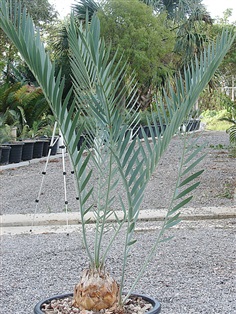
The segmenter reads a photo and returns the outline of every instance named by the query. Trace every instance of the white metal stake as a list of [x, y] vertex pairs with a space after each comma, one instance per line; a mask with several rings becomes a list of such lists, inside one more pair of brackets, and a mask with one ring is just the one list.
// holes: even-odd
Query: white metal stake
[[57, 123], [55, 121], [53, 131], [51, 139], [48, 153], [44, 169], [42, 173], [43, 174], [39, 191], [37, 199], [35, 200], [36, 204], [32, 221], [31, 229], [30, 232], [32, 232], [32, 229], [34, 225], [36, 213], [38, 209], [38, 206], [43, 185], [45, 176], [46, 174], [47, 167], [49, 162], [49, 160], [51, 153], [52, 148], [55, 144], [58, 139], [55, 142], [54, 140], [56, 131]]
[[62, 157], [63, 174], [64, 190], [64, 195], [66, 216], [67, 234], [68, 232], [68, 206], [67, 193], [66, 176], [65, 158], [65, 150], [66, 148], [64, 144], [64, 140], [61, 131], [59, 131], [60, 136], [63, 144], [59, 147], [61, 149]]

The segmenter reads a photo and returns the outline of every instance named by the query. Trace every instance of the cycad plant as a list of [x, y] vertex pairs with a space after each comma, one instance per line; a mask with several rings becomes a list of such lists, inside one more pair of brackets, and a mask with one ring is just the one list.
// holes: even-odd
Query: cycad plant
[[[18, 10], [11, 11], [11, 5], [5, 0], [0, 0], [0, 26], [15, 45], [39, 83], [63, 134], [73, 168], [78, 196], [78, 205], [81, 217], [83, 239], [90, 266], [83, 272], [81, 280], [75, 287], [73, 305], [81, 309], [96, 311], [112, 307], [115, 313], [123, 313], [122, 306], [142, 276], [159, 243], [167, 240], [164, 234], [166, 230], [180, 222], [180, 208], [188, 203], [192, 198], [191, 193], [200, 183], [195, 181], [203, 171], [192, 171], [204, 156], [199, 154], [203, 148], [188, 142], [188, 136], [182, 135], [184, 143], [176, 185], [162, 227], [157, 234], [151, 251], [148, 252], [138, 275], [129, 291], [123, 296], [126, 268], [132, 248], [136, 242], [134, 230], [139, 217], [141, 203], [145, 192], [145, 188], [174, 135], [178, 132], [179, 128], [190, 112], [197, 100], [199, 95], [209, 81], [233, 42], [233, 36], [225, 30], [215, 44], [210, 45], [201, 56], [200, 60], [195, 59], [184, 72], [184, 78], [176, 78], [174, 88], [169, 84], [169, 89], [162, 92], [163, 96], [157, 99], [155, 111], [159, 114], [159, 123], [163, 129], [160, 131], [155, 119], [149, 123], [151, 137], [147, 138], [144, 132], [142, 141], [132, 133], [132, 128], [138, 120], [138, 115], [134, 110], [137, 97], [137, 92], [134, 77], [126, 78], [125, 64], [121, 65], [114, 62], [115, 57], [110, 59], [110, 47], [106, 47], [100, 36], [99, 19], [94, 15], [90, 24], [88, 21], [78, 29], [72, 15], [68, 30], [73, 87], [63, 102], [64, 79], [59, 75], [54, 77], [55, 67], [45, 50], [39, 34], [35, 29], [31, 19], [18, 3]], [[119, 283], [109, 274], [105, 267], [110, 250], [120, 232], [125, 232], [123, 252], [116, 252], [123, 255], [121, 279]], [[133, 117], [130, 124], [125, 123], [121, 105], [126, 98], [126, 108]], [[88, 224], [91, 218], [95, 219], [94, 236], [88, 231]], [[82, 115], [90, 118], [78, 128], [78, 121]], [[86, 137], [82, 146], [78, 151], [77, 144], [82, 134]], [[73, 104], [67, 107], [72, 92], [75, 96]], [[93, 147], [84, 154], [87, 145]], [[155, 136], [151, 123], [155, 126]], [[125, 79], [126, 85], [121, 84]]]

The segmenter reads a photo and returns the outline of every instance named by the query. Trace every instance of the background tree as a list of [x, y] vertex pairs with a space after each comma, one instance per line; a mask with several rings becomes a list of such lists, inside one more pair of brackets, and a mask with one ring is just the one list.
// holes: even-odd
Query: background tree
[[101, 34], [107, 43], [112, 43], [112, 56], [118, 48], [117, 60], [124, 53], [124, 58], [127, 62], [128, 72], [130, 73], [135, 70], [139, 79], [139, 90], [140, 94], [139, 105], [143, 109], [149, 106], [152, 99], [153, 94], [162, 83], [165, 77], [171, 72], [171, 68], [173, 57], [173, 52], [175, 40], [175, 34], [169, 30], [166, 24], [166, 14], [153, 13], [152, 8], [138, 0], [127, 1], [125, 0], [111, 0], [103, 2], [101, 10], [97, 11], [101, 22]]
[[[207, 90], [200, 98], [200, 108], [203, 110], [209, 110], [213, 113], [218, 114], [217, 112], [219, 112], [220, 118], [222, 114], [224, 119], [229, 119], [233, 120], [235, 118], [231, 114], [232, 108], [235, 108], [236, 103], [236, 99], [234, 89], [236, 86], [236, 41], [235, 39], [232, 45], [228, 52], [217, 71], [215, 76], [211, 81]], [[222, 17], [217, 17], [217, 18], [209, 29], [209, 37], [214, 41], [218, 34], [222, 32], [225, 27], [229, 29], [233, 32], [235, 32], [235, 23], [230, 23], [229, 19], [232, 13], [232, 9], [228, 9], [222, 13]]]
[[73, 5], [72, 4], [72, 9], [75, 16], [78, 20], [83, 20], [84, 22], [86, 18], [86, 14], [88, 14], [88, 17], [90, 21], [94, 13], [98, 11], [100, 7], [99, 3], [98, 3], [93, 0], [81, 0], [79, 1]]
[[215, 21], [215, 24], [218, 24], [222, 26], [228, 26], [232, 25], [236, 26], [236, 20], [231, 23], [229, 20], [233, 13], [233, 9], [232, 8], [228, 8], [224, 11], [223, 12], [223, 17], [220, 17], [218, 16]]
[[[229, 51], [223, 61], [219, 69], [221, 76], [225, 76], [225, 79], [232, 76], [232, 75], [236, 77], [236, 40], [235, 40]], [[218, 17], [210, 30], [211, 38], [215, 39], [219, 33], [220, 32], [226, 27], [231, 30], [235, 32], [236, 21], [232, 23], [229, 22], [229, 18], [231, 17], [232, 13], [232, 9], [227, 9], [227, 10], [223, 12], [223, 16], [222, 18]]]
[[207, 33], [208, 25], [212, 25], [212, 20], [201, 0], [140, 0], [153, 8], [154, 12], [166, 12], [169, 22], [169, 26], [172, 30], [176, 32], [177, 39], [175, 46], [175, 51], [179, 58], [177, 58], [178, 62], [176, 65], [177, 69], [182, 68], [184, 64], [188, 63], [192, 59], [195, 54], [199, 54], [203, 49], [205, 45], [209, 40]]
[[176, 17], [174, 26], [176, 30], [177, 38], [175, 48], [175, 52], [181, 56], [181, 64], [177, 65], [182, 67], [182, 66], [188, 63], [196, 53], [198, 56], [209, 41], [208, 28], [209, 24], [211, 26], [213, 21], [202, 3], [202, 0], [195, 0], [193, 1], [181, 1]]
[[[21, 0], [21, 4], [25, 6], [32, 17], [36, 26], [40, 29], [41, 33], [45, 35], [51, 31], [51, 28], [57, 17], [57, 13], [52, 5], [46, 0]], [[3, 33], [0, 28], [0, 68], [1, 72], [0, 81], [5, 79], [8, 82], [14, 81], [14, 75], [11, 70], [13, 65], [13, 69], [18, 64], [22, 62], [17, 53], [17, 51], [14, 47], [9, 41]]]
[[[37, 86], [36, 80], [34, 76], [20, 56], [17, 50], [7, 38], [0, 28], [0, 84], [0, 114], [9, 126], [16, 126], [17, 130], [18, 136], [22, 136], [23, 132], [31, 128], [36, 121], [41, 121], [47, 117], [47, 115], [51, 113], [49, 106], [41, 90], [27, 84], [30, 82]], [[35, 25], [40, 31], [45, 41], [50, 33], [51, 35], [57, 17], [57, 13], [52, 5], [46, 0], [21, 0], [22, 5], [25, 6], [30, 13], [34, 21]], [[12, 1], [13, 7], [17, 2]]]
[[139, 0], [150, 6], [152, 6], [155, 11], [162, 12], [167, 12], [168, 18], [173, 19], [175, 16], [176, 11], [178, 8], [181, 0]]
[[66, 18], [63, 20], [59, 21], [55, 27], [54, 26], [53, 32], [49, 35], [50, 37], [48, 48], [48, 50], [50, 50], [51, 55], [51, 59], [55, 61], [55, 70], [56, 76], [60, 70], [63, 74], [64, 79], [65, 77], [65, 87], [63, 93], [63, 98], [66, 96], [72, 85], [71, 76], [71, 70], [69, 65], [70, 61], [69, 58], [70, 52], [69, 54], [68, 35], [69, 20]]

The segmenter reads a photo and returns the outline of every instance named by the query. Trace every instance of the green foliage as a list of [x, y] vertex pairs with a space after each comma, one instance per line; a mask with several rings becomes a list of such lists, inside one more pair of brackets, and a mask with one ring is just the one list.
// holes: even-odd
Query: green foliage
[[[203, 107], [215, 108], [214, 110], [210, 109], [204, 110], [201, 115], [203, 116], [202, 122], [206, 123], [206, 128], [210, 130], [227, 130], [228, 134], [234, 133], [234, 127], [236, 115], [236, 104], [224, 93], [223, 93], [216, 90], [212, 92], [209, 98], [209, 103]], [[201, 108], [204, 105], [201, 100]], [[231, 135], [231, 142], [234, 135]], [[226, 108], [223, 111], [222, 108]]]
[[[231, 86], [232, 79], [232, 75], [236, 75], [236, 41], [235, 39], [232, 45], [224, 59], [221, 64], [219, 68], [219, 75], [221, 76], [221, 80], [222, 82], [222, 77], [227, 86]], [[235, 25], [229, 23], [223, 24], [219, 21], [218, 20], [208, 29], [210, 38], [215, 39], [219, 33], [220, 32], [226, 27], [235, 33]]]
[[54, 8], [52, 4], [47, 0], [33, 0], [35, 1], [22, 0], [22, 4], [26, 7], [34, 22], [36, 26], [39, 26], [40, 28], [45, 27], [46, 24], [50, 24], [54, 20], [57, 18], [57, 13]]
[[[236, 147], [236, 121], [233, 121], [233, 125], [232, 125], [227, 129], [227, 133], [229, 133], [230, 143], [231, 145]], [[232, 123], [232, 120], [231, 121]]]
[[27, 130], [25, 128], [27, 125], [27, 129], [31, 129], [35, 123], [42, 125], [45, 125], [45, 121], [41, 121], [50, 111], [48, 104], [45, 98], [41, 89], [19, 83], [12, 84], [3, 84], [0, 88], [0, 111], [4, 114], [6, 113], [6, 124], [17, 126], [18, 136], [22, 136], [22, 132]]
[[234, 103], [227, 94], [219, 89], [221, 88], [219, 88], [211, 90], [207, 89], [202, 93], [200, 98], [199, 101], [200, 110], [203, 111], [208, 110], [219, 111], [225, 109], [229, 111], [230, 111]]
[[[200, 53], [204, 48], [209, 41], [208, 27], [212, 24], [212, 20], [209, 14], [206, 10], [201, 0], [188, 0], [170, 1], [166, 0], [168, 1], [164, 1], [168, 14], [169, 19], [173, 20], [172, 26], [172, 30], [176, 32], [177, 39], [175, 43], [175, 47], [174, 51], [179, 57], [175, 66], [178, 69], [189, 63], [195, 55]], [[157, 1], [157, 3], [161, 3], [163, 1]]]
[[223, 110], [218, 111], [216, 110], [207, 110], [202, 112], [201, 114], [202, 118], [202, 122], [206, 124], [206, 129], [211, 130], [220, 131], [224, 131], [231, 126], [230, 125], [232, 124], [224, 120], [221, 119], [229, 117], [229, 115], [226, 109]]
[[[156, 139], [149, 123], [151, 140], [144, 133], [144, 140], [140, 141], [137, 137], [130, 141], [130, 136], [132, 132], [132, 125], [124, 121], [122, 111], [119, 105], [122, 99], [129, 101], [126, 106], [130, 116], [135, 118], [135, 106], [131, 106], [137, 98], [137, 90], [134, 77], [130, 77], [125, 87], [121, 83], [127, 74], [126, 65], [107, 48], [100, 36], [100, 24], [97, 16], [93, 16], [90, 25], [87, 20], [84, 28], [82, 23], [78, 31], [75, 21], [72, 16], [68, 32], [68, 37], [70, 49], [70, 64], [72, 71], [73, 90], [75, 94], [75, 101], [68, 109], [68, 104], [72, 91], [62, 100], [65, 82], [61, 77], [60, 73], [55, 77], [55, 64], [51, 62], [39, 37], [39, 33], [35, 34], [32, 20], [25, 14], [18, 14], [16, 20], [12, 23], [5, 0], [0, 0], [0, 26], [14, 43], [36, 78], [41, 87], [62, 132], [71, 160], [76, 180], [84, 243], [91, 267], [98, 269], [104, 266], [107, 257], [116, 237], [124, 226], [125, 232], [120, 289], [120, 302], [124, 285], [125, 271], [132, 247], [136, 241], [134, 232], [146, 186], [173, 137], [177, 133], [180, 126], [190, 113], [202, 91], [211, 78], [232, 43], [233, 37], [226, 30], [218, 39], [215, 45], [211, 44], [198, 61], [197, 59], [184, 70], [184, 77], [179, 76], [174, 82], [174, 86], [167, 84], [168, 88], [154, 105], [161, 124], [167, 124], [162, 137], [157, 126], [153, 120], [158, 139]], [[154, 242], [152, 250], [148, 253], [136, 280], [131, 288], [133, 290], [153, 255], [159, 243], [165, 241], [164, 232], [181, 221], [179, 209], [191, 200], [193, 191], [199, 184], [198, 179], [202, 171], [195, 172], [194, 169], [204, 157], [201, 153], [203, 147], [197, 147], [188, 141], [189, 137], [185, 133], [183, 140], [182, 154], [176, 186], [163, 225]], [[87, 228], [87, 224], [90, 220], [88, 215], [95, 217], [95, 229], [93, 246], [89, 245], [91, 233]], [[78, 129], [78, 120], [82, 113], [91, 118], [95, 125], [92, 129], [89, 122]], [[86, 140], [80, 150], [76, 148], [81, 134], [87, 130]], [[92, 144], [93, 151], [88, 150], [86, 155], [82, 154], [86, 147], [86, 141]], [[117, 203], [123, 216], [118, 218], [115, 209]], [[111, 214], [117, 219], [111, 227], [109, 220]], [[108, 232], [108, 229], [112, 230], [112, 238]], [[128, 92], [130, 97], [125, 97]]]
[[225, 107], [229, 115], [229, 119], [232, 120], [236, 120], [236, 101], [232, 101], [232, 100], [230, 101], [225, 104]]
[[128, 65], [129, 73], [135, 70], [139, 79], [139, 83], [144, 86], [150, 88], [151, 85], [153, 88], [161, 83], [166, 74], [170, 72], [172, 55], [175, 37], [166, 24], [166, 14], [153, 14], [152, 8], [143, 3], [138, 0], [129, 1], [123, 0], [110, 0], [105, 2], [98, 14], [101, 22], [101, 35], [107, 43], [112, 43], [112, 55], [114, 55], [118, 47], [117, 61], [124, 54], [124, 60], [128, 60]]
[[[224, 185], [224, 189], [221, 194], [217, 195], [218, 197], [222, 198], [233, 199], [234, 197], [235, 186], [231, 183], [225, 183]], [[232, 157], [236, 157], [236, 156], [232, 156]]]
[[181, 1], [177, 0], [139, 0], [141, 1], [147, 5], [151, 6], [153, 9], [159, 12], [167, 12], [168, 14], [168, 18], [172, 19], [175, 17], [176, 13], [176, 10], [177, 12], [180, 5]]
[[0, 145], [10, 141], [12, 140], [11, 130], [13, 129], [6, 123], [6, 115], [4, 115], [0, 114]]
[[236, 103], [232, 101], [231, 105], [227, 106], [227, 110], [226, 108], [229, 117], [223, 117], [218, 120], [225, 121], [231, 124], [229, 128], [226, 131], [229, 135], [230, 144], [232, 152], [231, 151], [231, 155], [235, 157], [236, 145]]
[[[33, 19], [35, 24], [41, 31], [45, 33], [51, 30], [51, 26], [55, 21], [57, 17], [57, 13], [55, 11], [53, 7], [48, 0], [36, 0], [32, 1], [26, 0], [22, 0], [22, 4], [24, 4]], [[12, 64], [14, 69], [18, 63], [19, 65], [22, 61], [17, 54], [17, 50], [14, 47], [9, 41], [0, 28], [0, 73], [1, 73], [0, 77], [0, 81], [3, 80], [9, 82], [12, 78], [13, 74], [12, 73], [11, 66]], [[15, 5], [16, 1], [12, 0], [13, 8]]]
[[222, 17], [220, 17], [218, 16], [216, 20], [216, 24], [218, 24], [220, 26], [224, 27], [229, 26], [227, 27], [232, 26], [232, 24], [236, 25], [236, 21], [233, 21], [235, 22], [231, 24], [229, 20], [230, 16], [231, 18], [233, 13], [233, 8], [228, 8], [224, 11], [223, 12]]
[[229, 157], [236, 158], [236, 145], [231, 145], [229, 148]]
[[88, 18], [90, 21], [94, 13], [98, 11], [100, 7], [98, 3], [93, 0], [80, 0], [80, 1], [72, 5], [73, 11], [73, 13], [76, 18], [76, 19], [84, 21], [86, 20], [86, 15], [88, 15]]
[[39, 120], [34, 121], [31, 127], [26, 130], [25, 135], [24, 133], [20, 134], [20, 138], [22, 139], [27, 138], [36, 138], [41, 136], [45, 136], [49, 137], [52, 136], [54, 124], [55, 124], [55, 119], [52, 115], [48, 115]]

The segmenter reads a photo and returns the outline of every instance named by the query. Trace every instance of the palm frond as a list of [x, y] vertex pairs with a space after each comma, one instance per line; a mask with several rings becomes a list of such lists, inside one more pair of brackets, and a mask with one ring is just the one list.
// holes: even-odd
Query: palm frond
[[236, 123], [234, 123], [231, 127], [227, 129], [227, 133], [229, 133], [229, 137], [230, 143], [231, 145], [235, 145], [236, 147]]

